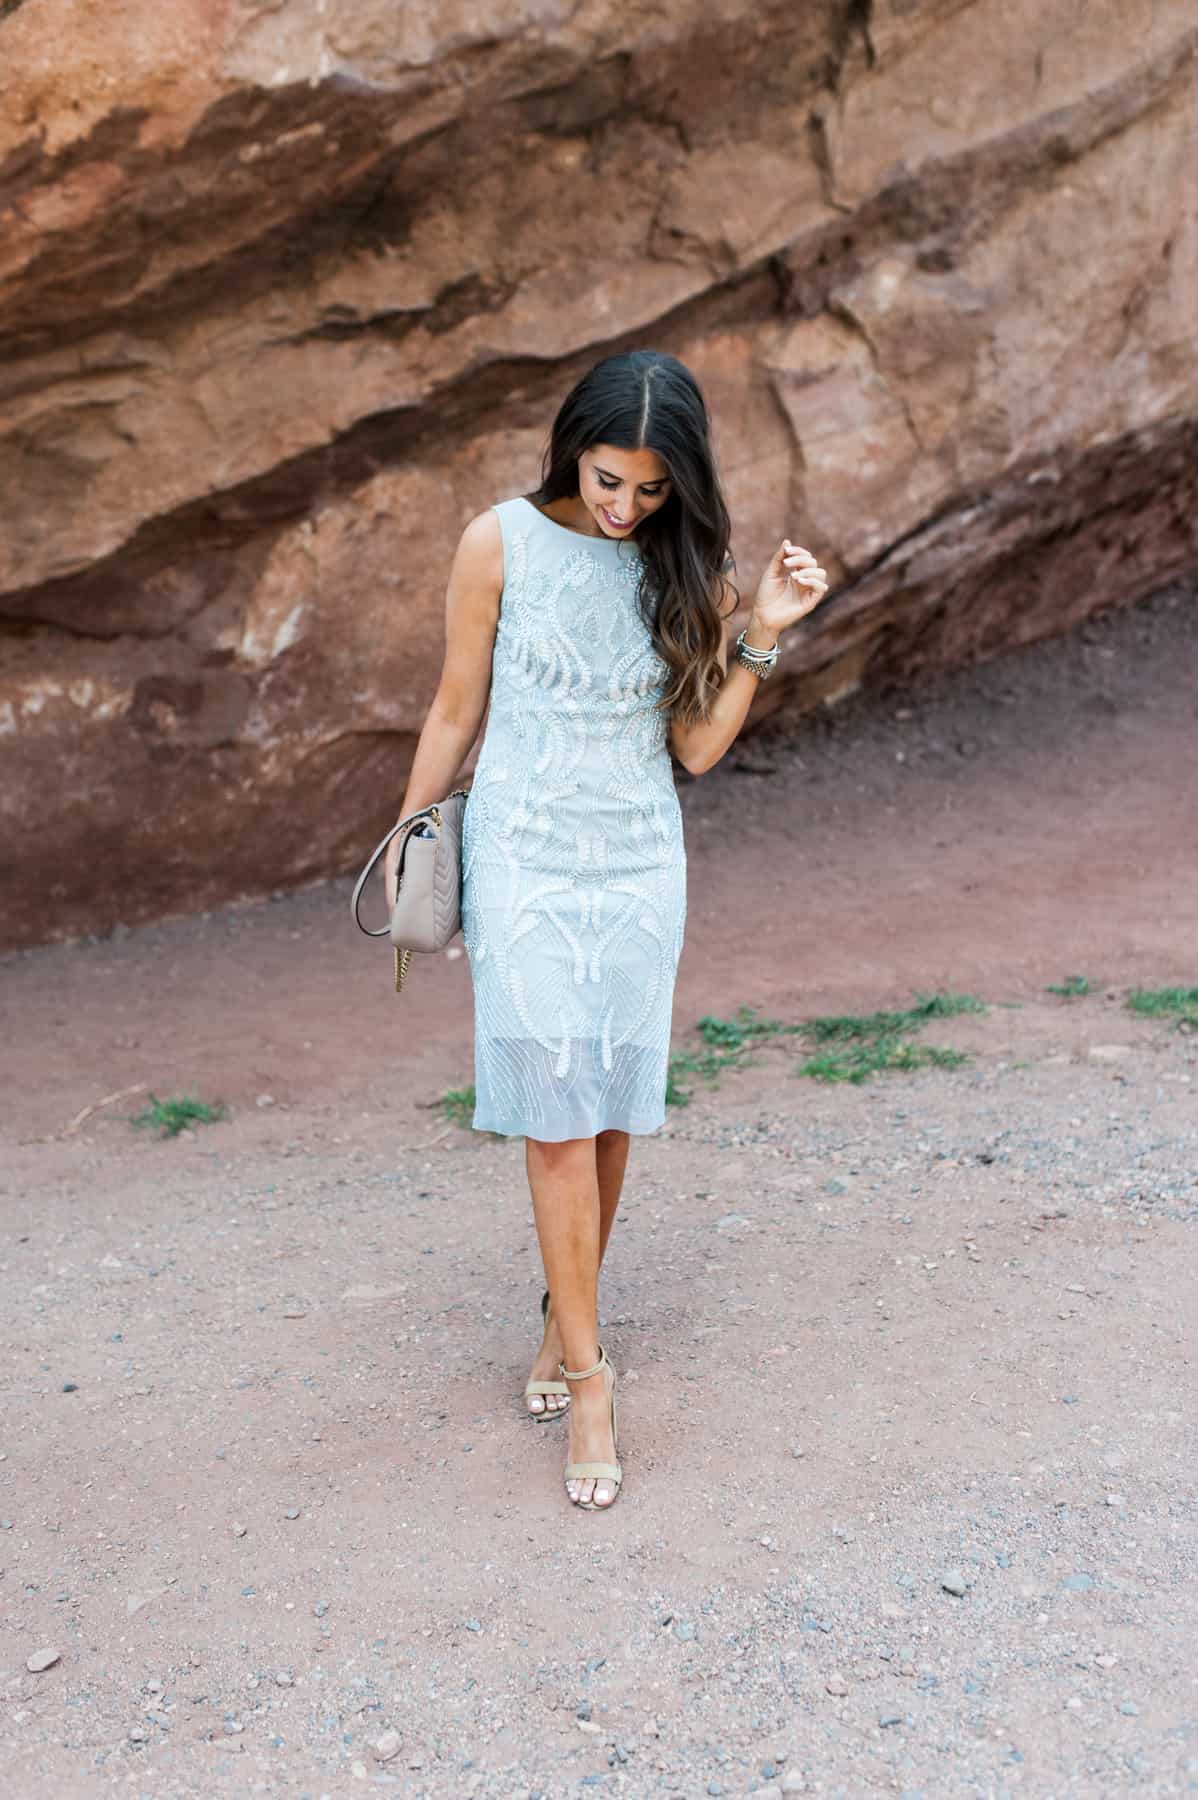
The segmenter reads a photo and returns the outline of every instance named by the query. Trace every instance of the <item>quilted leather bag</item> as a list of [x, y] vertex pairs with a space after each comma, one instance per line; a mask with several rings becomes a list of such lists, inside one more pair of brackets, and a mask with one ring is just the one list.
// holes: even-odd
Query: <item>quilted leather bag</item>
[[[395, 951], [395, 991], [401, 992], [412, 952], [434, 952], [443, 949], [461, 929], [461, 848], [464, 810], [469, 790], [455, 790], [445, 799], [413, 813], [392, 827], [374, 850], [357, 879], [350, 903], [354, 921], [368, 937], [389, 937]], [[377, 929], [368, 928], [360, 918], [360, 900], [369, 877], [399, 833], [404, 834], [399, 852], [396, 899], [388, 923]]]

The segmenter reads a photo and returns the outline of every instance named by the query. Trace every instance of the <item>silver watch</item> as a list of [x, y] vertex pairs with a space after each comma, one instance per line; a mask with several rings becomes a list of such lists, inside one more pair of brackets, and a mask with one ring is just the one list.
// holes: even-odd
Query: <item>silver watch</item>
[[749, 646], [744, 641], [746, 631], [742, 629], [736, 640], [734, 658], [743, 666], [748, 668], [761, 680], [767, 679], [774, 669], [778, 661], [779, 647], [777, 641], [770, 651], [761, 651]]

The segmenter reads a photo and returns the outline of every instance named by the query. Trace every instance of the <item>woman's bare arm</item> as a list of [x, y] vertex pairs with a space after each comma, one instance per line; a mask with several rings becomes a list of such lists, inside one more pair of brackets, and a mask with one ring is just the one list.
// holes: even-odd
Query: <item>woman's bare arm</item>
[[[704, 724], [684, 725], [678, 717], [669, 726], [669, 746], [684, 768], [696, 776], [704, 774], [721, 758], [745, 721], [759, 684], [753, 672], [734, 661], [729, 669], [729, 644], [724, 636], [716, 653], [720, 659], [721, 688], [712, 701], [711, 714]], [[725, 580], [720, 601], [720, 619], [729, 619], [736, 608], [736, 594]], [[768, 642], [760, 648], [768, 650]]]
[[[397, 817], [401, 818], [445, 797], [478, 734], [489, 698], [492, 659], [503, 581], [503, 544], [498, 516], [490, 509], [474, 517], [463, 531], [451, 565], [446, 598], [446, 647], [439, 684], [422, 728]], [[395, 843], [384, 864], [388, 904], [392, 903], [398, 847]]]
[[[783, 539], [760, 581], [745, 634], [745, 643], [752, 648], [769, 649], [784, 628], [810, 613], [827, 593], [827, 574], [808, 550]], [[740, 731], [757, 691], [760, 677], [737, 661], [728, 663], [726, 642], [718, 651], [723, 680], [711, 704], [708, 719], [688, 725], [674, 720], [670, 730], [671, 749], [692, 775], [704, 774], [718, 762]], [[735, 605], [735, 595], [725, 580], [720, 609], [721, 617], [728, 618]]]

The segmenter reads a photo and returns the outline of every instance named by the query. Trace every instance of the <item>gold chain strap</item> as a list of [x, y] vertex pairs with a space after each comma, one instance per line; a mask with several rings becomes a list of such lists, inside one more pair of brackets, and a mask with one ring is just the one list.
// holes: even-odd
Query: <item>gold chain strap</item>
[[411, 950], [394, 946], [395, 990], [397, 994], [401, 992], [407, 973], [411, 955]]

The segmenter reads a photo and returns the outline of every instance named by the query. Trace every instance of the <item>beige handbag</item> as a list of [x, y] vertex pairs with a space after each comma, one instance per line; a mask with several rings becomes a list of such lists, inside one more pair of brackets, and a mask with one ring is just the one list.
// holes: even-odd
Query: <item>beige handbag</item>
[[[392, 827], [374, 850], [358, 878], [351, 899], [351, 912], [356, 924], [369, 937], [389, 937], [395, 949], [395, 992], [401, 992], [412, 951], [433, 952], [444, 948], [461, 928], [461, 852], [463, 817], [469, 790], [455, 790], [444, 800], [417, 811]], [[394, 838], [403, 831], [397, 871], [397, 892], [389, 923], [374, 931], [362, 923], [358, 906], [367, 881]]]

